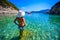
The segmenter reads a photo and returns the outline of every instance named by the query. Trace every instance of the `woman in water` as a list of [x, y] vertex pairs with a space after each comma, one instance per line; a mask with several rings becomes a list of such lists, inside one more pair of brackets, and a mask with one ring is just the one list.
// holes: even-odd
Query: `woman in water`
[[[26, 25], [25, 21], [23, 17], [25, 15], [25, 12], [23, 12], [22, 10], [19, 10], [18, 14], [17, 14], [17, 16], [14, 21], [15, 24], [17, 25], [20, 32], [20, 35], [19, 36], [21, 38], [22, 35], [23, 33], [24, 26]], [[16, 22], [16, 21], [18, 21]], [[19, 22], [17, 23], [17, 22]]]

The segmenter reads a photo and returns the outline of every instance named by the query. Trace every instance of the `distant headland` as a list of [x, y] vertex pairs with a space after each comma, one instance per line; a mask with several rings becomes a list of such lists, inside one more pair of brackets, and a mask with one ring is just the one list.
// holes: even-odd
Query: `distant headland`
[[58, 2], [54, 5], [53, 5], [51, 9], [48, 9], [37, 11], [25, 12], [28, 13], [43, 13], [50, 14], [55, 15], [53, 14], [59, 15], [60, 13], [60, 1]]

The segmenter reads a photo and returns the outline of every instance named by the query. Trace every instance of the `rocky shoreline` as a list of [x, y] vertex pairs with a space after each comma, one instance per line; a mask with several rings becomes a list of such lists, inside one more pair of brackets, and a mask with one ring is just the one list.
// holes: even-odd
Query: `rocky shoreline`
[[4, 7], [0, 6], [0, 16], [3, 15], [7, 15], [5, 16], [10, 15], [17, 15], [15, 14], [19, 11], [17, 10], [15, 10], [15, 9], [11, 7], [7, 8], [2, 8]]

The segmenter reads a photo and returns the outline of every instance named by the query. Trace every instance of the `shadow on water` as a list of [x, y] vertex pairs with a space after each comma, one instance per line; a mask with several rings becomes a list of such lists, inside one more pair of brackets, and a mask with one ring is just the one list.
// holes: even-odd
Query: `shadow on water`
[[14, 37], [10, 40], [20, 40], [18, 36], [16, 37]]
[[0, 39], [3, 40], [5, 37], [5, 35], [0, 35]]
[[54, 25], [55, 30], [58, 34], [57, 37], [58, 35], [58, 40], [60, 40], [60, 15], [51, 15], [50, 18], [50, 23]]

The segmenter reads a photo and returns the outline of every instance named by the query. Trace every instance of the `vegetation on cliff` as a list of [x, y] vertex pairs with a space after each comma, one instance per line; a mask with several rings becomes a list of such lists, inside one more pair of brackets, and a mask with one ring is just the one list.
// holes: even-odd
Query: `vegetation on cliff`
[[7, 0], [0, 0], [0, 6], [5, 7], [11, 7], [17, 10], [19, 9], [12, 3]]
[[50, 13], [53, 14], [60, 14], [60, 1], [58, 2], [51, 8]]

